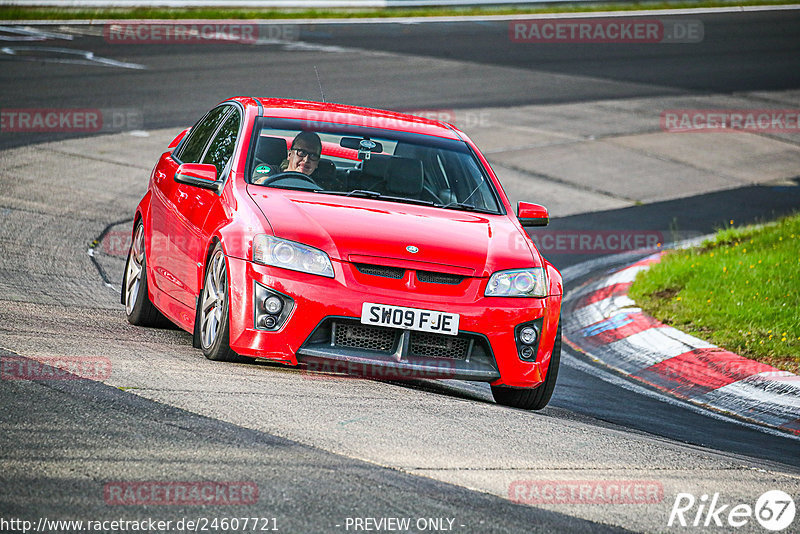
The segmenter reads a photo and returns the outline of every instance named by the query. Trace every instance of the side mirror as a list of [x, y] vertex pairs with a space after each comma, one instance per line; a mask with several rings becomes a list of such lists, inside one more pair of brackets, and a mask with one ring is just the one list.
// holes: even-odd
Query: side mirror
[[183, 163], [178, 168], [173, 179], [177, 182], [215, 191], [218, 191], [222, 183], [217, 181], [217, 171], [215, 166], [211, 164]]
[[547, 226], [549, 223], [549, 215], [547, 209], [543, 206], [536, 204], [525, 202], [518, 202], [517, 212], [517, 216], [520, 222], [523, 227], [528, 227]]

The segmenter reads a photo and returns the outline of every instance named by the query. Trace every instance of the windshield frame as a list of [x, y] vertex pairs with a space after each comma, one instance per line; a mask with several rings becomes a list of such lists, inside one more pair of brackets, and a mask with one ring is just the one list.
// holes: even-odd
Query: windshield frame
[[[293, 131], [310, 130], [321, 134], [326, 133], [345, 136], [355, 136], [391, 140], [434, 149], [446, 150], [466, 155], [471, 159], [479, 173], [487, 191], [497, 208], [493, 210], [477, 207], [476, 211], [462, 208], [455, 203], [431, 203], [430, 207], [434, 208], [492, 215], [507, 215], [507, 209], [489, 172], [472, 146], [461, 138], [454, 139], [394, 129], [315, 120], [261, 116], [255, 119], [248, 149], [245, 176], [245, 180], [248, 184], [253, 185], [249, 178], [252, 174], [255, 161], [255, 148], [262, 131], [266, 129]], [[303, 191], [333, 193], [325, 190], [303, 189]], [[379, 201], [391, 201], [387, 195], [387, 199], [373, 198]], [[272, 187], [276, 189], [291, 190], [287, 188]], [[348, 192], [344, 191], [341, 195], [346, 196]]]

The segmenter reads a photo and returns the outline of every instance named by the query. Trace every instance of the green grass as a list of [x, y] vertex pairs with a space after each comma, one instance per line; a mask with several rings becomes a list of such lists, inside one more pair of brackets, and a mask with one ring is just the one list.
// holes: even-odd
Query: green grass
[[757, 360], [800, 375], [800, 213], [761, 227], [730, 228], [719, 231], [715, 238], [694, 249], [670, 251], [655, 265], [638, 275], [629, 293], [639, 306], [659, 320], [745, 357]]
[[365, 9], [340, 8], [336, 9], [276, 9], [272, 8], [256, 9], [230, 8], [186, 8], [182, 9], [156, 8], [55, 8], [12, 6], [0, 6], [0, 20], [82, 20], [115, 19], [252, 19], [338, 18], [448, 16], [560, 13], [652, 9], [670, 9], [700, 7], [713, 7], [792, 4], [795, 0], [750, 0], [736, 1], [714, 0], [680, 1], [672, 1], [577, 4], [553, 4], [536, 7], [514, 5], [493, 7], [458, 8], [454, 7]]

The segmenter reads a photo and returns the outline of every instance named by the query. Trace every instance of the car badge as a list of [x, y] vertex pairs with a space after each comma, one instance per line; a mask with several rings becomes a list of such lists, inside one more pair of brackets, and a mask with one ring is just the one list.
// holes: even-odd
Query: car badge
[[370, 151], [378, 146], [377, 145], [376, 143], [368, 139], [362, 139], [359, 144], [359, 145], [362, 150], [366, 150]]
[[265, 174], [270, 172], [272, 168], [267, 165], [260, 165], [256, 167], [255, 172], [259, 174]]
[[406, 247], [406, 249], [407, 251], [413, 254], [417, 253], [419, 250], [419, 248], [415, 246], [411, 245], [410, 245]]

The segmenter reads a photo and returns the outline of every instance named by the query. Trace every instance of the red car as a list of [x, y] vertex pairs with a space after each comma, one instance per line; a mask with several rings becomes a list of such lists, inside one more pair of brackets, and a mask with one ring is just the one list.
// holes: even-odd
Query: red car
[[[561, 347], [560, 314], [562, 283], [560, 273], [543, 258], [522, 227], [548, 224], [545, 207], [519, 202], [516, 217], [494, 172], [472, 141], [452, 125], [404, 114], [350, 106], [294, 100], [238, 97], [224, 101], [173, 140], [152, 171], [147, 192], [136, 209], [121, 297], [131, 324], [155, 325], [165, 317], [190, 333], [208, 359], [229, 361], [255, 357], [325, 371], [342, 371], [380, 378], [450, 378], [489, 382], [497, 403], [528, 409], [542, 409], [549, 401], [556, 381]], [[299, 148], [297, 139], [313, 140]], [[306, 167], [291, 167], [298, 160]]]

